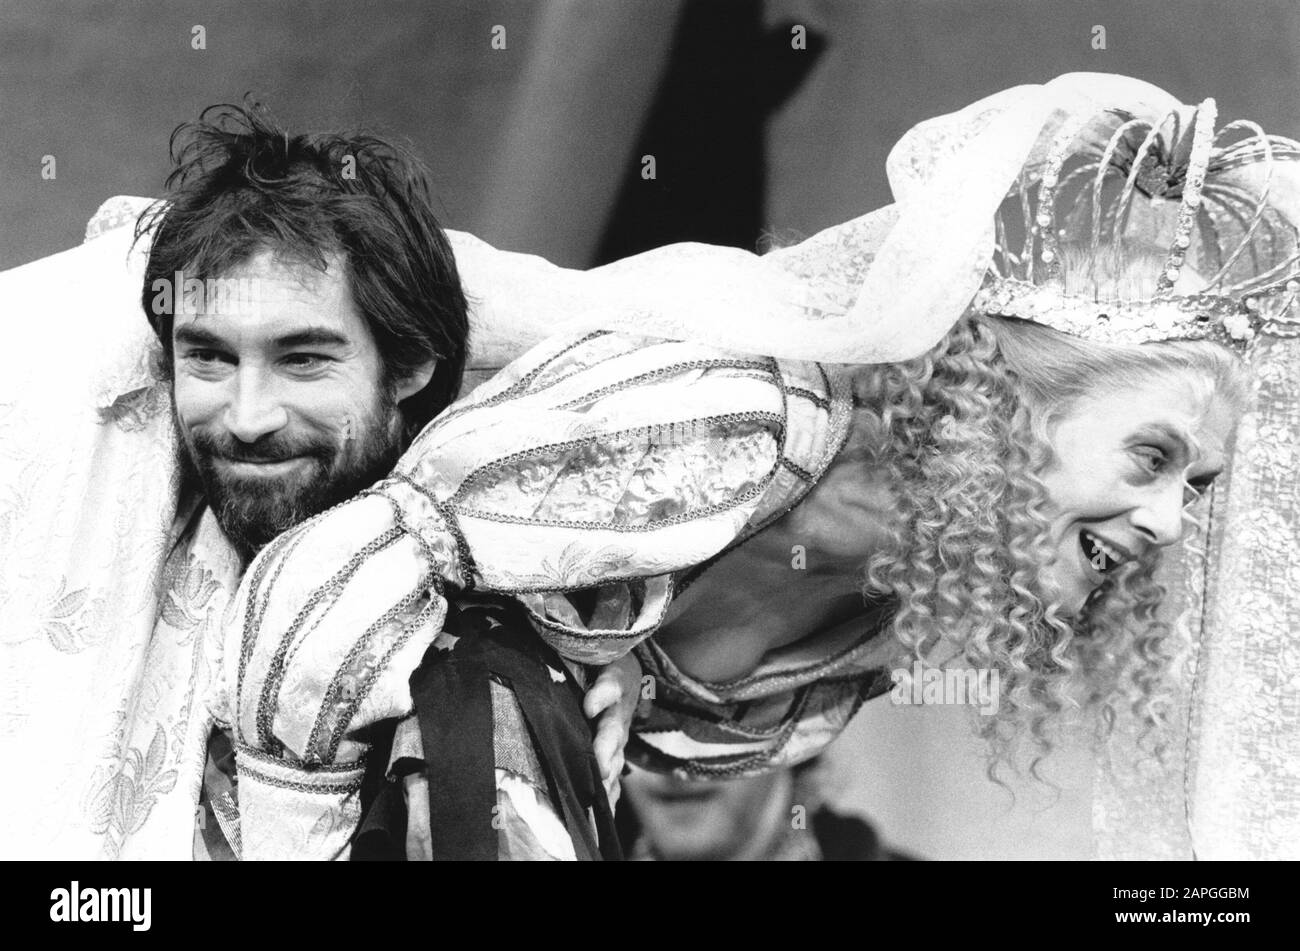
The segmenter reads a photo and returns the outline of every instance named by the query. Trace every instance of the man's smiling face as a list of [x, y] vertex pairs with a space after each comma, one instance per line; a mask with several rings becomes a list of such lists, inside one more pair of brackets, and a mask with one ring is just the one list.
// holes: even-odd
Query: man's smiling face
[[240, 294], [178, 311], [173, 327], [175, 420], [185, 455], [225, 533], [248, 555], [288, 528], [347, 498], [386, 475], [400, 454], [401, 415], [397, 403], [419, 388], [414, 382], [385, 387], [382, 358], [364, 318], [354, 305], [340, 258], [331, 257], [324, 273], [304, 263], [282, 261], [265, 249], [223, 277], [239, 282]]

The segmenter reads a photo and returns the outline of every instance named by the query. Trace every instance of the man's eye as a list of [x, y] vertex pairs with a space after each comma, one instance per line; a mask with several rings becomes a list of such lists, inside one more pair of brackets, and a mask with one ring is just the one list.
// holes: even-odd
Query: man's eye
[[189, 351], [185, 355], [185, 359], [190, 362], [196, 364], [206, 366], [221, 362], [227, 362], [226, 355], [214, 350], [198, 349]]
[[328, 362], [329, 358], [320, 355], [308, 354], [292, 354], [285, 357], [282, 362], [293, 369], [304, 370], [318, 369]]

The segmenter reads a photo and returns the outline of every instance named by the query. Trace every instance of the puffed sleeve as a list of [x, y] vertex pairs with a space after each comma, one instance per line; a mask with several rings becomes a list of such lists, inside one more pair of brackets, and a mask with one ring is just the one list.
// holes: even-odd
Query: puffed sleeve
[[600, 663], [620, 656], [653, 631], [672, 593], [667, 575], [713, 556], [738, 536], [779, 467], [785, 404], [774, 362], [686, 344], [605, 332], [544, 342], [426, 428], [402, 458], [389, 479], [275, 539], [252, 563], [226, 620], [224, 681], [240, 772], [241, 837], [249, 858], [343, 857], [359, 815], [359, 793], [370, 725], [411, 712], [408, 678], [441, 629], [449, 588], [476, 587], [535, 599], [542, 615], [548, 599], [566, 591], [593, 590], [591, 612], [620, 616], [613, 638], [598, 624], [582, 637], [557, 623], [552, 644], [572, 659]]

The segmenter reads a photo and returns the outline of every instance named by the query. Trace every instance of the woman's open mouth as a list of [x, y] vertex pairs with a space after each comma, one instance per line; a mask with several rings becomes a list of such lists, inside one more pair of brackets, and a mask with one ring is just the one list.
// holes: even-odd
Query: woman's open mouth
[[1079, 536], [1080, 546], [1083, 552], [1085, 562], [1099, 575], [1104, 576], [1112, 569], [1129, 561], [1132, 556], [1125, 550], [1086, 530], [1081, 530]]

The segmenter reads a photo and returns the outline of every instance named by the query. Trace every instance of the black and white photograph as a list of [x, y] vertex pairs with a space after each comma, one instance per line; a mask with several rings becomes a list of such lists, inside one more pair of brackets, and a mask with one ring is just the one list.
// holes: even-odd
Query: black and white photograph
[[[34, 914], [53, 923], [148, 922], [140, 894], [112, 897], [100, 861], [900, 861], [911, 872], [946, 862], [1262, 862], [1300, 859], [1300, 5], [1291, 0], [275, 0], [0, 0], [0, 762], [0, 860], [77, 868]], [[1250, 921], [1246, 879], [1183, 865], [1113, 876], [1085, 904], [1093, 918], [1233, 927]]]

